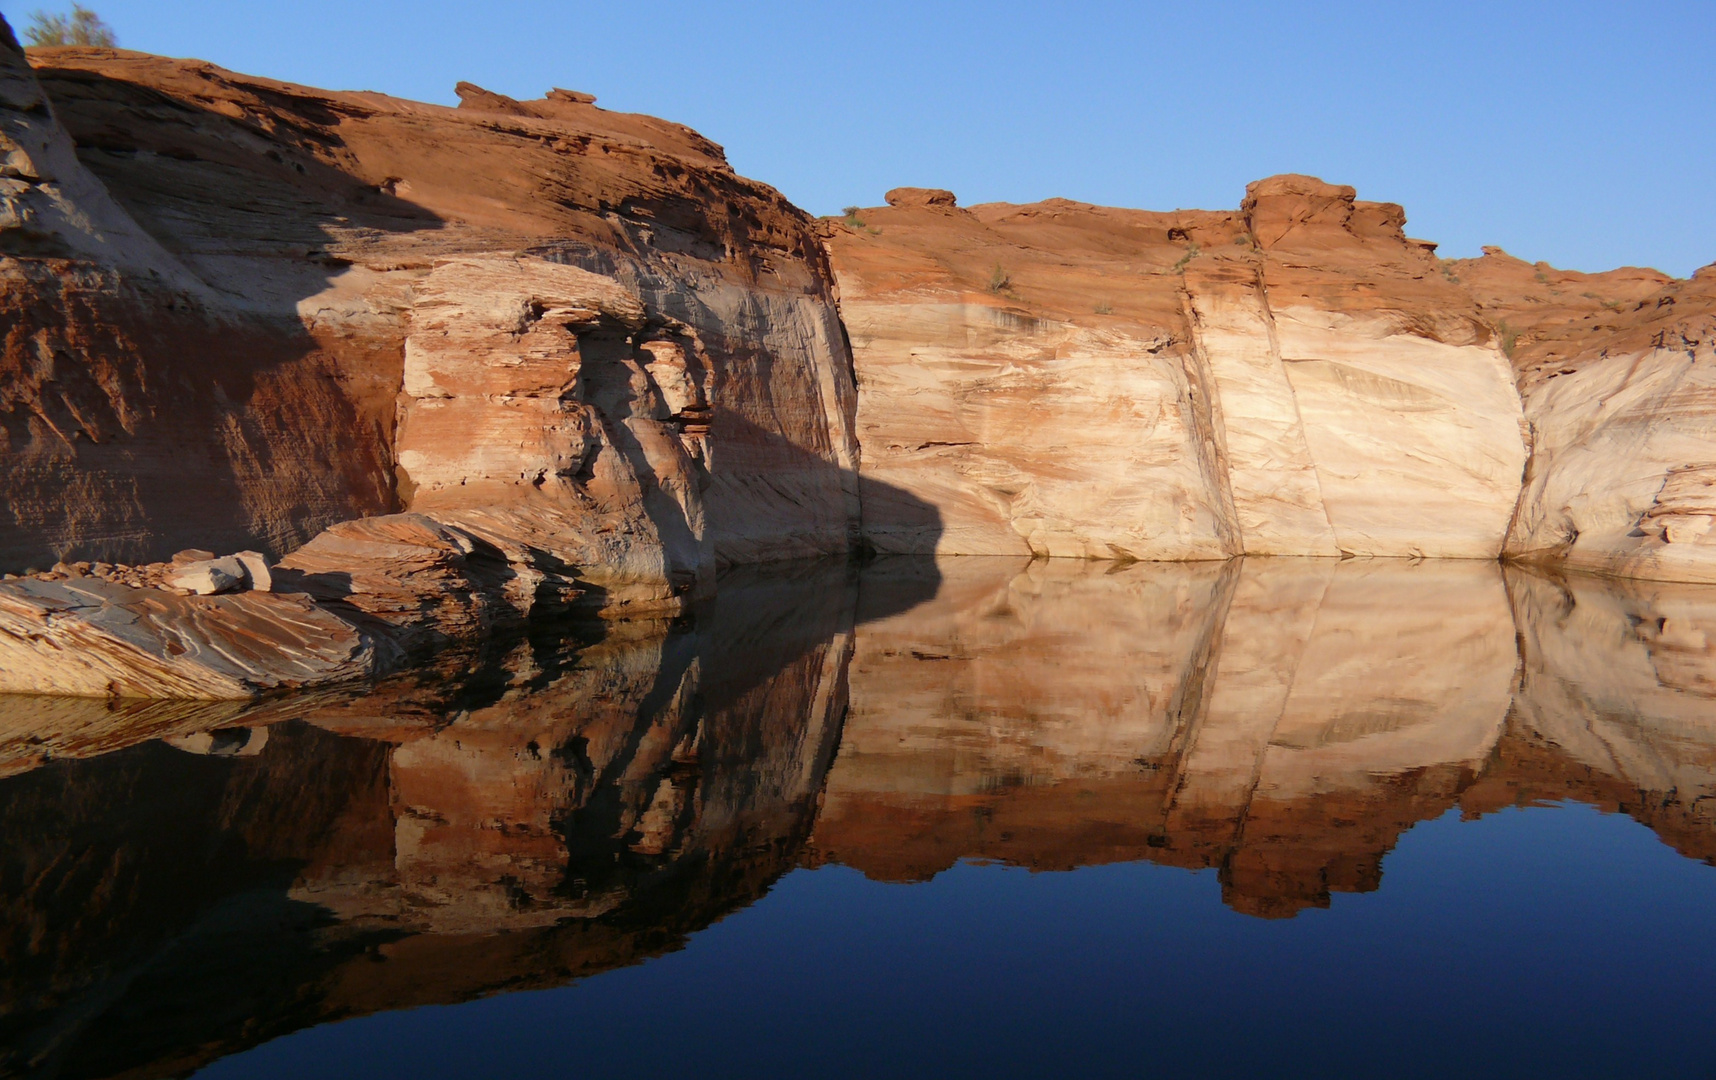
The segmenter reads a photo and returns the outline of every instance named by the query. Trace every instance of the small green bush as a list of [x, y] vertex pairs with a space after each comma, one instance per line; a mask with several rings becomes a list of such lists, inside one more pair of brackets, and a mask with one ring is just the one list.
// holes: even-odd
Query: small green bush
[[1190, 261], [1202, 253], [1197, 242], [1192, 242], [1184, 254], [1174, 265], [1172, 269], [1173, 274], [1183, 273]]
[[987, 287], [989, 292], [999, 294], [1011, 287], [1011, 278], [999, 261], [993, 268]]
[[1509, 325], [1505, 319], [1497, 322], [1495, 329], [1499, 345], [1505, 356], [1511, 360], [1514, 356], [1520, 333]]
[[25, 28], [25, 38], [30, 46], [65, 46], [70, 45], [112, 48], [117, 46], [117, 38], [113, 31], [95, 12], [74, 2], [70, 15], [50, 15], [38, 9], [30, 15], [30, 25]]

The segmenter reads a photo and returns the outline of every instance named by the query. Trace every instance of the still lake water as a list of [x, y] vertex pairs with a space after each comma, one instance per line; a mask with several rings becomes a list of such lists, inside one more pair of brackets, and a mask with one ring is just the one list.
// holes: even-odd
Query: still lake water
[[1716, 1076], [1716, 587], [1556, 577], [1476, 562], [1265, 560], [1171, 566], [968, 558], [755, 568], [728, 576], [710, 607], [676, 622], [541, 630], [371, 687], [245, 706], [0, 700], [0, 1074], [43, 1077], [888, 1076]]

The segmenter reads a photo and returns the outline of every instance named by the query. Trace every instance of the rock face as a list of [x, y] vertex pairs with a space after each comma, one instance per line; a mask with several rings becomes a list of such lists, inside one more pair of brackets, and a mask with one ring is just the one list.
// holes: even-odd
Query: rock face
[[1218, 558], [1240, 553], [1310, 555], [1360, 554], [1495, 557], [1502, 549], [1526, 460], [1525, 430], [1511, 369], [1472, 298], [1443, 274], [1430, 245], [1405, 239], [1400, 207], [1355, 201], [1353, 189], [1289, 175], [1252, 184], [1239, 213], [1126, 211], [1068, 202], [955, 208], [952, 202], [890, 193], [889, 207], [861, 212], [863, 225], [825, 222], [859, 374], [863, 474], [933, 506], [940, 523], [876, 500], [864, 504], [864, 535], [881, 550], [1169, 559]]
[[843, 552], [857, 529], [854, 392], [824, 256], [805, 216], [770, 189], [734, 175], [717, 146], [677, 124], [602, 111], [573, 91], [526, 103], [465, 86], [458, 110], [252, 79], [203, 64], [111, 50], [69, 48], [32, 51], [33, 74], [8, 34], [3, 52], [11, 216], [0, 223], [0, 412], [8, 434], [0, 449], [0, 569], [42, 568], [60, 559], [154, 560], [179, 547], [258, 548], [278, 558], [340, 520], [408, 509], [458, 519], [622, 604], [667, 603], [706, 584], [716, 562]]
[[[551, 607], [612, 614], [677, 608], [708, 591], [718, 564], [845, 552], [858, 533], [855, 391], [824, 254], [807, 217], [770, 189], [734, 175], [718, 147], [677, 124], [604, 112], [573, 91], [526, 103], [463, 85], [459, 110], [249, 79], [204, 64], [94, 48], [23, 52], [0, 33], [0, 131], [7, 160], [0, 251], [0, 570], [161, 560], [174, 548], [249, 549], [248, 557], [72, 582], [64, 574], [0, 585], [10, 659], [0, 689], [225, 697], [365, 675]], [[263, 642], [293, 637], [300, 612], [329, 623], [330, 659], [263, 655]], [[153, 596], [156, 584], [212, 596], [274, 577], [265, 556], [285, 556], [276, 600], [244, 596], [229, 602]], [[55, 671], [35, 668], [83, 649], [111, 653]], [[268, 632], [255, 621], [278, 610], [284, 624]]]
[[[1508, 325], [1532, 431], [1533, 457], [1507, 547], [1509, 556], [1632, 577], [1716, 583], [1716, 374], [1716, 267], [1706, 267], [1688, 281], [1673, 281], [1635, 270], [1599, 275], [1537, 274], [1536, 290], [1555, 293], [1543, 303], [1529, 293], [1491, 297], [1495, 319]], [[1494, 253], [1459, 270], [1478, 290], [1494, 287], [1524, 264]]]
[[[853, 550], [1183, 561], [1266, 555], [1520, 558], [1637, 576], [1716, 581], [1716, 459], [1706, 403], [1716, 320], [1716, 270], [1681, 283], [1644, 270], [1576, 275], [1504, 255], [1447, 264], [1404, 232], [1404, 211], [1306, 176], [1254, 182], [1237, 212], [1147, 213], [1065, 202], [961, 208], [949, 190], [897, 187], [882, 208], [814, 223], [770, 188], [735, 176], [718, 147], [678, 124], [597, 110], [590, 95], [561, 90], [524, 102], [460, 83], [458, 109], [252, 79], [198, 63], [103, 49], [20, 50], [5, 30], [0, 55], [0, 570], [55, 571], [0, 583], [0, 690], [229, 697], [364, 677], [546, 611], [649, 614], [707, 598], [718, 567]], [[328, 647], [266, 656], [267, 641], [299, 641], [302, 620], [328, 625]], [[206, 557], [166, 567], [165, 553], [194, 543]]]

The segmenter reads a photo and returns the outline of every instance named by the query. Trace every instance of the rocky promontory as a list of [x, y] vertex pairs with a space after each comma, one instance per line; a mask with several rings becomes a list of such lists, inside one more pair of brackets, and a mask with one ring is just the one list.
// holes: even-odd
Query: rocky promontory
[[1066, 202], [965, 207], [943, 188], [896, 188], [883, 206], [818, 221], [729, 166], [720, 147], [677, 123], [602, 110], [589, 94], [560, 89], [523, 102], [460, 82], [456, 108], [247, 77], [203, 63], [93, 47], [23, 50], [0, 32], [0, 573], [0, 690], [104, 696], [233, 698], [366, 677], [552, 611], [614, 616], [670, 613], [709, 595], [722, 566], [868, 551], [1136, 560], [1223, 560], [1242, 555], [1504, 558], [1671, 580], [1716, 581], [1716, 428], [1706, 404], [1716, 332], [1716, 269], [1682, 282], [1644, 269], [1580, 275], [1490, 251], [1478, 260], [1445, 260], [1406, 233], [1403, 209], [1303, 175], [1258, 180], [1235, 211], [1145, 212]]

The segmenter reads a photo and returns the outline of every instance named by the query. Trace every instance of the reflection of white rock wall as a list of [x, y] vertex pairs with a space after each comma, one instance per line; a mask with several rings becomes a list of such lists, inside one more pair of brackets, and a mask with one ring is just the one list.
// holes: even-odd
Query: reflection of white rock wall
[[1084, 561], [1035, 561], [971, 558], [942, 561], [943, 584], [935, 600], [904, 614], [859, 627], [851, 669], [851, 707], [826, 797], [833, 808], [847, 791], [934, 795], [967, 794], [1006, 784], [1047, 784], [1088, 775], [1107, 775], [1135, 768], [1136, 759], [1167, 754], [1194, 670], [1205, 660], [1227, 570], [1216, 564], [1135, 564], [1112, 573]]
[[1504, 728], [1517, 664], [1512, 621], [1499, 567], [1481, 562], [1412, 563], [1357, 561], [1336, 566], [1316, 607], [1315, 626], [1303, 650], [1259, 771], [1258, 794], [1275, 799], [1296, 799], [1333, 790], [1361, 790], [1378, 778], [1432, 765], [1459, 764], [1477, 770]]
[[1523, 652], [1523, 673], [1517, 698], [1519, 719], [1529, 730], [1581, 763], [1605, 774], [1623, 778], [1641, 791], [1668, 793], [1716, 826], [1716, 587], [1574, 578], [1557, 583], [1527, 572], [1511, 571], [1510, 584]]
[[1478, 768], [1506, 719], [1517, 661], [1513, 625], [1499, 567], [1481, 562], [1247, 560], [1238, 566], [1136, 565], [1120, 569], [1076, 563], [958, 559], [941, 563], [947, 578], [937, 599], [919, 609], [859, 628], [853, 665], [851, 714], [828, 788], [831, 808], [846, 792], [936, 796], [1126, 773], [1143, 761], [1177, 760], [1173, 814], [1237, 818], [1253, 797], [1291, 799], [1336, 790], [1362, 791], [1380, 777], [1450, 762]]

